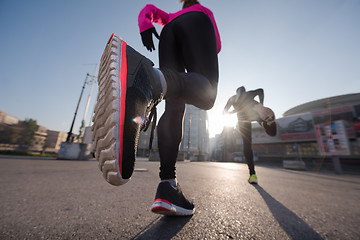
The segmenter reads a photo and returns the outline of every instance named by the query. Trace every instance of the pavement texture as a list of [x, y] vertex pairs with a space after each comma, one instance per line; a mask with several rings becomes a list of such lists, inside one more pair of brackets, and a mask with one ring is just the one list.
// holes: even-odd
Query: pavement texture
[[150, 162], [145, 159], [137, 159], [136, 169], [130, 182], [122, 186], [116, 187], [107, 183], [103, 178], [96, 161], [68, 161], [45, 158], [0, 156], [0, 239], [353, 239], [360, 240], [360, 175], [355, 175], [293, 171], [271, 166], [255, 166], [260, 185], [251, 185], [247, 182], [248, 174], [247, 165], [239, 163], [192, 162], [178, 162], [177, 167], [178, 180], [185, 195], [195, 203], [196, 211], [192, 217], [169, 217], [153, 214], [150, 209], [159, 180], [158, 176], [159, 162]]

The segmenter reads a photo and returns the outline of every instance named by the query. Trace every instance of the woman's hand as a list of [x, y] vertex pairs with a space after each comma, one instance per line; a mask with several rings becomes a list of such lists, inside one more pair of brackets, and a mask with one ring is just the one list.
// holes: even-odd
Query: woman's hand
[[151, 50], [155, 50], [154, 44], [152, 36], [153, 33], [158, 40], [159, 38], [159, 36], [155, 29], [156, 28], [151, 28], [145, 31], [140, 33], [141, 34], [141, 38], [144, 46], [151, 52], [153, 51]]

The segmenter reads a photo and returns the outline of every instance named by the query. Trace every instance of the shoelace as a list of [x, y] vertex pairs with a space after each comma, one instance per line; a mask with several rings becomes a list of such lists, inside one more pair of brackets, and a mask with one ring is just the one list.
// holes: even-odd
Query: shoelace
[[[157, 118], [157, 107], [156, 109], [157, 104], [161, 101], [158, 101], [154, 103], [149, 105], [147, 108], [147, 113], [145, 116], [146, 117], [144, 125], [141, 127], [141, 131], [147, 131], [148, 128], [152, 120], [153, 123], [152, 124], [150, 136], [149, 145], [149, 150], [153, 149], [152, 148], [153, 139], [154, 135], [154, 131], [156, 126]], [[150, 112], [149, 111], [149, 109], [151, 109]], [[149, 115], [148, 113], [149, 112]]]

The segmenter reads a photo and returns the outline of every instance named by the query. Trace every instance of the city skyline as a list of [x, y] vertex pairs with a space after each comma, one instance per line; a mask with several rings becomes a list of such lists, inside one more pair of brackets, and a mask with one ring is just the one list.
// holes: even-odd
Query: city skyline
[[[235, 126], [236, 116], [223, 116], [222, 111], [228, 98], [235, 93], [236, 88], [243, 85], [248, 89], [265, 88], [265, 105], [273, 108], [278, 118], [288, 109], [307, 102], [334, 96], [360, 92], [359, 80], [360, 76], [360, 27], [360, 3], [355, 1], [309, 1], [231, 1], [221, 2], [213, 0], [199, 1], [213, 11], [219, 29], [222, 42], [222, 49], [219, 55], [219, 64], [220, 70], [218, 94], [214, 107], [208, 112], [210, 137], [220, 132], [225, 124]], [[60, 2], [34, 1], [0, 1], [0, 30], [2, 34], [0, 41], [0, 82], [0, 110], [19, 119], [31, 118], [37, 120], [38, 124], [52, 130], [68, 132], [70, 128], [83, 83], [87, 74], [96, 74], [95, 66], [99, 61], [106, 42], [112, 32], [116, 32], [137, 50], [158, 65], [157, 51], [149, 53], [142, 45], [137, 24], [137, 15], [145, 4], [152, 3], [166, 12], [177, 12], [182, 6], [176, 1], [165, 0], [128, 2], [122, 1], [92, 1]], [[78, 133], [90, 88], [87, 85], [72, 133]], [[95, 86], [85, 124], [89, 124], [97, 92]], [[159, 113], [164, 110], [164, 101], [159, 105]], [[162, 28], [156, 27], [159, 33]]]

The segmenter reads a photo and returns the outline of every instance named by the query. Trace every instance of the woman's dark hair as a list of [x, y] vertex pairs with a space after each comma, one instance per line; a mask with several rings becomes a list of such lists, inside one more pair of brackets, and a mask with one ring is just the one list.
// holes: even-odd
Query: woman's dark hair
[[181, 3], [183, 3], [183, 9], [189, 7], [190, 7], [196, 4], [199, 4], [199, 1], [197, 0], [180, 0]]

